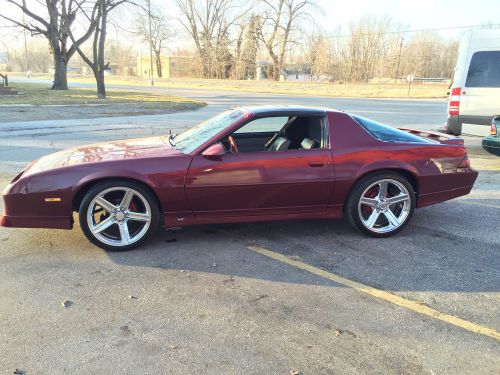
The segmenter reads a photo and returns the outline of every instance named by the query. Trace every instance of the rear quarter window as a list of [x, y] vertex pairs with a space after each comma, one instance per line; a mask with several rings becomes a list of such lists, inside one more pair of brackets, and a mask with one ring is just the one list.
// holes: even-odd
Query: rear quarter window
[[431, 141], [406, 132], [363, 117], [355, 115], [351, 115], [351, 117], [373, 136], [378, 139], [383, 141], [394, 142], [400, 142], [423, 143], [435, 143]]
[[471, 60], [465, 84], [466, 87], [489, 87], [500, 88], [500, 51], [481, 51], [473, 54]]

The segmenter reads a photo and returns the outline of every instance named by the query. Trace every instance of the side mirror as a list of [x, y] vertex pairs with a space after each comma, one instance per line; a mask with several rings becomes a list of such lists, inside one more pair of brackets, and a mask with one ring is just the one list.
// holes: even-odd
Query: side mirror
[[209, 158], [218, 157], [222, 156], [226, 154], [226, 150], [225, 149], [221, 143], [216, 143], [210, 146], [202, 152], [202, 155]]

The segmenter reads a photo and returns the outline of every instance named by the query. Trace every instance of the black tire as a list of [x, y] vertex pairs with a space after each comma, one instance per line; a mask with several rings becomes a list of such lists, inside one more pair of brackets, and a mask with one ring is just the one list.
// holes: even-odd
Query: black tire
[[[372, 237], [387, 237], [395, 234], [401, 230], [406, 226], [413, 214], [416, 203], [415, 193], [411, 185], [406, 178], [396, 173], [384, 173], [382, 172], [369, 175], [357, 182], [350, 194], [346, 202], [345, 211], [347, 217], [352, 226], [361, 232]], [[362, 207], [360, 200], [363, 194], [375, 184], [383, 183], [383, 181], [387, 181], [389, 186], [388, 190], [394, 191], [397, 188], [401, 188], [401, 194], [407, 194], [403, 190], [402, 185], [406, 189], [408, 197], [405, 201], [391, 204], [384, 202], [378, 202], [376, 208], [370, 206], [366, 207]], [[397, 227], [392, 225], [386, 213], [389, 215], [389, 209], [397, 219], [401, 218], [401, 222]], [[369, 216], [376, 211], [381, 218], [375, 221], [371, 230], [368, 225]], [[368, 218], [363, 217], [363, 209], [370, 209], [367, 214]], [[385, 221], [388, 225], [386, 227], [382, 226]], [[400, 196], [394, 196], [393, 199], [397, 199]], [[378, 192], [374, 199], [378, 199]], [[377, 209], [385, 209], [381, 211], [377, 211]], [[394, 184], [388, 181], [394, 181]], [[397, 216], [398, 211], [400, 216]], [[391, 197], [385, 198], [390, 199]]]
[[[160, 214], [159, 205], [155, 196], [150, 190], [141, 184], [129, 181], [115, 179], [117, 180], [109, 180], [97, 183], [88, 190], [81, 202], [79, 209], [79, 220], [82, 231], [90, 242], [97, 246], [106, 250], [117, 251], [129, 250], [137, 247], [146, 241], [154, 234], [158, 227], [160, 219]], [[121, 221], [117, 221], [118, 213], [109, 213], [104, 207], [99, 215], [103, 222], [102, 215], [114, 221], [109, 227], [98, 234], [94, 234], [88, 223], [89, 217], [94, 218], [96, 214], [89, 214], [89, 206], [92, 204], [94, 210], [96, 204], [100, 207], [94, 200], [101, 194], [111, 189], [107, 194], [114, 194], [119, 201], [117, 207], [122, 203], [123, 198], [119, 198], [120, 189], [123, 189], [123, 197], [127, 191], [132, 191], [132, 204], [136, 207], [142, 207], [144, 212], [129, 212], [129, 207], [120, 214]], [[116, 243], [107, 243], [102, 241], [119, 242], [110, 235], [106, 234], [106, 231], [116, 231], [117, 229], [120, 236], [120, 244]], [[137, 233], [137, 237], [130, 237], [130, 226], [129, 221], [138, 226]], [[123, 240], [122, 232], [121, 228], [124, 224], [127, 227], [126, 232], [129, 236], [131, 244]], [[136, 214], [143, 215], [145, 219], [136, 219], [128, 218], [128, 214]], [[94, 231], [99, 223], [96, 223], [94, 229]], [[116, 200], [112, 205], [116, 205]], [[145, 225], [141, 228], [141, 223]], [[108, 241], [107, 236], [110, 237]]]

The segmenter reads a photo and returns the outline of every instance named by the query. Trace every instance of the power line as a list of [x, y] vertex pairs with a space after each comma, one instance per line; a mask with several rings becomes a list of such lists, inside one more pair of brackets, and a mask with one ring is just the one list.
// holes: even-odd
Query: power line
[[415, 29], [411, 30], [391, 31], [382, 32], [374, 33], [347, 34], [341, 35], [333, 35], [332, 38], [343, 38], [361, 36], [385, 35], [388, 34], [400, 34], [420, 32], [429, 31], [438, 31], [449, 30], [460, 29], [479, 28], [500, 27], [500, 24], [487, 24], [485, 25], [479, 25], [459, 26], [445, 27], [437, 28]]

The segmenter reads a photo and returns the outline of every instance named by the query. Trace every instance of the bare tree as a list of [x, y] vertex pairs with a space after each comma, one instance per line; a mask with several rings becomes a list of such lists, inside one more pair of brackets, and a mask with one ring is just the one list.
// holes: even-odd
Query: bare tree
[[116, 41], [110, 41], [106, 43], [105, 51], [105, 55], [109, 61], [111, 61], [114, 63], [113, 68], [113, 74], [125, 75], [126, 76], [134, 75], [135, 71], [137, 67], [137, 54], [134, 48], [124, 43], [114, 40]]
[[427, 32], [421, 32], [416, 34], [406, 42], [403, 49], [401, 58], [402, 72], [408, 74], [413, 74], [422, 77], [450, 77], [453, 71], [454, 66], [458, 49], [458, 42], [453, 40], [449, 41], [445, 41], [437, 34], [428, 30]]
[[230, 70], [232, 57], [229, 51], [230, 38], [230, 34], [229, 30], [244, 13], [235, 14], [236, 9], [240, 7], [235, 0], [176, 0], [178, 7], [182, 14], [181, 23], [193, 39], [198, 56], [201, 61], [202, 76], [206, 78], [227, 78]]
[[[102, 99], [106, 99], [105, 78], [105, 71], [109, 64], [110, 63], [105, 64], [105, 45], [108, 19], [110, 12], [120, 5], [129, 2], [129, 0], [95, 0], [91, 13], [85, 13], [86, 17], [90, 23], [96, 22], [93, 34], [92, 53], [90, 57], [85, 54], [79, 46], [76, 47], [76, 50], [80, 56], [87, 64], [91, 69], [96, 80], [98, 98]], [[65, 30], [75, 45], [75, 39], [70, 28]]]
[[351, 35], [348, 39], [347, 44], [347, 55], [350, 62], [348, 77], [349, 81], [358, 82], [364, 82], [373, 77], [377, 62], [381, 60], [386, 54], [387, 50], [386, 37], [386, 32], [390, 29], [391, 21], [388, 17], [377, 18], [364, 17], [357, 21], [350, 23], [349, 30]]
[[274, 80], [279, 80], [281, 72], [284, 67], [286, 54], [291, 40], [292, 34], [295, 30], [301, 17], [308, 15], [308, 12], [313, 5], [313, 0], [261, 0], [264, 5], [264, 10], [262, 16], [260, 38], [264, 44], [273, 63], [273, 76]]
[[[44, 41], [40, 40], [30, 42], [27, 49], [30, 70], [36, 72], [46, 72], [49, 67], [51, 57]], [[11, 48], [8, 50], [7, 61], [7, 70], [18, 71], [25, 69], [25, 49], [24, 48]]]
[[305, 43], [305, 53], [303, 53], [304, 64], [310, 68], [311, 79], [316, 81], [320, 80], [331, 73], [330, 48], [330, 40], [322, 34], [324, 32], [315, 32], [317, 33], [312, 33], [306, 36]]
[[246, 23], [241, 28], [237, 40], [235, 54], [235, 61], [233, 75], [234, 78], [239, 79], [255, 78], [256, 70], [256, 63], [259, 46], [259, 29], [260, 31], [259, 17], [255, 15], [251, 15]]
[[[95, 19], [91, 19], [84, 33], [79, 37], [73, 39], [71, 44], [68, 39], [69, 35], [67, 30], [71, 30], [74, 23], [85, 7], [89, 6], [89, 0], [52, 0], [38, 1], [33, 6], [34, 0], [28, 7], [27, 0], [1, 0], [1, 2], [9, 3], [20, 10], [25, 15], [20, 19], [15, 19], [0, 13], [1, 17], [28, 31], [33, 35], [42, 35], [48, 40], [53, 58], [55, 74], [52, 89], [59, 90], [67, 90], [67, 67], [69, 61], [79, 47], [90, 38], [96, 25]], [[35, 6], [44, 9], [45, 15], [42, 15], [34, 9]]]
[[158, 10], [151, 11], [151, 32], [150, 34], [149, 22], [149, 18], [148, 14], [142, 14], [138, 16], [135, 21], [135, 34], [139, 36], [143, 42], [150, 44], [155, 55], [155, 59], [157, 74], [158, 77], [162, 78], [162, 69], [161, 52], [164, 47], [164, 44], [176, 34], [168, 28], [167, 22], [165, 16]]

